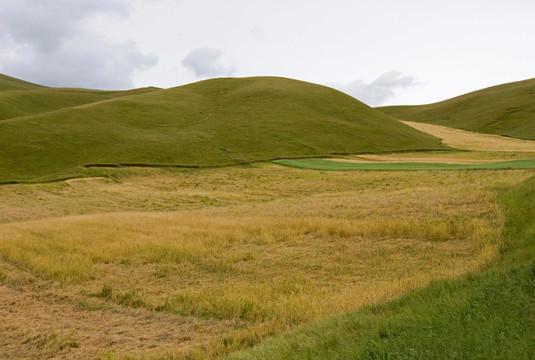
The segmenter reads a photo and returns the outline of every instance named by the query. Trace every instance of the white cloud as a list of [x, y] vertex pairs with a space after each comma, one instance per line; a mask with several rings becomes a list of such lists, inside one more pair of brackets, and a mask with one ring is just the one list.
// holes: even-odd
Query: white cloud
[[157, 56], [143, 54], [133, 41], [113, 41], [99, 34], [91, 25], [91, 20], [98, 16], [109, 16], [128, 17], [130, 10], [130, 2], [118, 0], [3, 0], [0, 4], [0, 40], [3, 50], [0, 54], [0, 69], [6, 74], [49, 86], [87, 87], [107, 89], [119, 89], [132, 87], [132, 80], [136, 72], [154, 66], [157, 62]]
[[345, 84], [331, 83], [327, 85], [346, 93], [371, 106], [378, 106], [395, 95], [394, 90], [407, 88], [418, 84], [415, 77], [411, 76], [403, 76], [401, 72], [397, 71], [390, 71], [383, 74], [373, 81], [369, 83], [365, 83], [363, 80], [357, 79]]
[[235, 68], [226, 66], [219, 61], [223, 52], [219, 49], [208, 47], [200, 47], [188, 53], [181, 63], [194, 72], [198, 78], [206, 78], [231, 75], [236, 71]]

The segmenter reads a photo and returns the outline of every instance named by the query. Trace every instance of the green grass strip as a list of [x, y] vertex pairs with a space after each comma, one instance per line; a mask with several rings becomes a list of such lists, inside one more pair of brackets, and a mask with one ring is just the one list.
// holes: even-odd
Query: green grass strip
[[275, 160], [272, 162], [282, 165], [299, 168], [307, 169], [331, 171], [361, 170], [366, 171], [394, 171], [441, 170], [498, 170], [521, 169], [535, 169], [535, 159], [525, 159], [488, 163], [466, 164], [439, 163], [433, 162], [373, 162], [367, 163], [347, 162], [315, 158], [307, 159], [285, 159]]

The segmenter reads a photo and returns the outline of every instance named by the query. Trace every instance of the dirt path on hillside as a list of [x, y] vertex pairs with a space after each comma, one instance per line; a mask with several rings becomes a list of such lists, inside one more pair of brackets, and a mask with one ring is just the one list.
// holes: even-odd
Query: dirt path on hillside
[[148, 312], [140, 309], [126, 309], [118, 307], [107, 310], [88, 310], [82, 308], [71, 300], [52, 294], [42, 294], [28, 290], [17, 290], [4, 286], [0, 286], [0, 359], [77, 359], [100, 358], [109, 353], [122, 354], [151, 353], [160, 354], [167, 351], [186, 351], [201, 344], [219, 333], [230, 330], [234, 323], [180, 317], [169, 314]]

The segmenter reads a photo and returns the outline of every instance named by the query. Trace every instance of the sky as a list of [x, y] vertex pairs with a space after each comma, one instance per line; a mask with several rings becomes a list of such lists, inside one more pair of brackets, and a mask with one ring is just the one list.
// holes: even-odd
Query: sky
[[334, 87], [372, 106], [399, 104], [423, 104], [442, 100], [486, 87], [535, 77], [535, 0], [373, 0], [98, 0], [0, 0], [0, 73], [48, 86], [105, 89], [126, 89], [149, 86], [167, 88], [216, 77], [281, 76]]

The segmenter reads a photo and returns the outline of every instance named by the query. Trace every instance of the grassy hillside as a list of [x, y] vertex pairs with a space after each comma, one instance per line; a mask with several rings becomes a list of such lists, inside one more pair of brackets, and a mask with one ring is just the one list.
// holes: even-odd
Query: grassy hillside
[[0, 91], [11, 90], [26, 90], [43, 89], [43, 86], [31, 83], [11, 77], [1, 74], [0, 75]]
[[37, 90], [28, 90], [24, 91], [16, 90], [10, 90], [0, 91], [0, 120], [8, 119], [18, 117], [38, 114], [90, 103], [108, 100], [122, 96], [144, 93], [156, 90], [155, 88], [145, 88], [126, 91], [106, 91], [77, 89], [44, 88]]
[[535, 206], [532, 200], [535, 193], [535, 177], [502, 193], [499, 199], [506, 218], [502, 257], [486, 271], [480, 274], [465, 276], [455, 280], [434, 282], [430, 286], [398, 300], [363, 309], [357, 312], [335, 317], [276, 338], [251, 351], [236, 355], [233, 359], [532, 359], [535, 352], [535, 246]]
[[473, 92], [441, 102], [426, 105], [414, 106], [390, 106], [377, 108], [383, 112], [401, 120], [431, 123], [461, 129], [485, 133], [503, 135], [524, 139], [535, 139], [535, 78], [496, 86]]
[[[84, 172], [83, 166], [91, 164], [129, 164], [197, 166], [218, 166], [282, 158], [315, 157], [338, 153], [380, 152], [406, 150], [441, 149], [445, 147], [436, 138], [418, 131], [395, 120], [336, 90], [313, 84], [281, 78], [258, 77], [240, 79], [230, 78], [209, 80], [175, 88], [128, 96], [58, 110], [54, 112], [0, 121], [0, 182], [21, 181], [37, 181], [77, 176]], [[83, 96], [99, 97], [100, 93], [87, 94]]]

